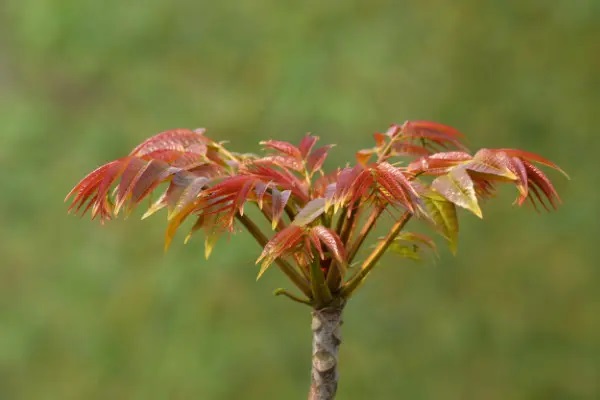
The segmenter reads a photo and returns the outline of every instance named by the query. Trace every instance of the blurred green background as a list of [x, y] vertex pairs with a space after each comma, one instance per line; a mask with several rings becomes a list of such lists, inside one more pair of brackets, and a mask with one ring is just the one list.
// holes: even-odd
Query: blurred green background
[[0, 399], [305, 399], [309, 380], [310, 337], [308, 309], [271, 295], [271, 289], [287, 284], [275, 268], [256, 284], [258, 246], [244, 233], [220, 242], [209, 262], [203, 260], [202, 241], [176, 242], [165, 256], [162, 251], [164, 214], [149, 220], [117, 220], [105, 225], [67, 215], [63, 197], [88, 170], [126, 153], [146, 137], [168, 128], [204, 126], [215, 140], [230, 140], [232, 149], [257, 152], [259, 140], [269, 138], [297, 141], [308, 130], [337, 145], [327, 163], [330, 167], [353, 159], [354, 150], [371, 145], [371, 133], [408, 119], [428, 119], [452, 125], [469, 135], [471, 147], [520, 147], [543, 154], [571, 173], [572, 181], [550, 172], [565, 203], [558, 213], [542, 214], [510, 206], [516, 193], [508, 188], [484, 208], [484, 222], [463, 212], [458, 256], [452, 257], [444, 247], [438, 263], [411, 264], [389, 256], [346, 309], [339, 399], [600, 399], [600, 274], [597, 263], [599, 227], [598, 117], [600, 109], [600, 1], [541, 1], [285, 2], [270, 0], [227, 2], [169, 1], [5, 0], [0, 3], [0, 255]]

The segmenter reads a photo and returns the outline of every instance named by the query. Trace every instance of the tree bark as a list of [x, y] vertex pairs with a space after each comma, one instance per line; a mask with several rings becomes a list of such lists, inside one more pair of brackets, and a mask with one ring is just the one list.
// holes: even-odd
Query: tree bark
[[341, 340], [341, 330], [343, 305], [335, 307], [330, 307], [312, 311], [312, 324], [311, 326], [313, 335], [312, 348], [312, 360], [311, 385], [308, 400], [329, 400], [334, 399], [336, 393], [338, 381], [338, 351]]

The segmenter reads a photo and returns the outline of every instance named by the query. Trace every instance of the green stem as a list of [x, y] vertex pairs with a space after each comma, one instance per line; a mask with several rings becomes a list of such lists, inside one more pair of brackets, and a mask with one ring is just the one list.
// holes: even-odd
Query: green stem
[[[295, 270], [293, 266], [281, 258], [277, 258], [275, 261], [280, 269], [307, 297], [312, 298], [311, 288], [306, 280]], [[245, 227], [263, 248], [268, 242], [268, 238], [262, 233], [257, 225], [245, 215], [241, 215], [238, 213], [236, 217]]]
[[349, 217], [344, 216], [340, 216], [345, 219], [345, 220], [341, 229], [339, 233], [342, 243], [347, 244], [347, 242], [353, 229], [356, 219], [358, 212], [361, 208], [357, 207], [354, 213], [350, 207], [345, 211], [351, 213]]
[[348, 263], [350, 264], [356, 255], [361, 246], [377, 220], [385, 208], [386, 207], [380, 206], [376, 206], [371, 212], [367, 220], [363, 226], [358, 236], [351, 246], [348, 252]]
[[313, 296], [312, 297], [315, 302], [314, 306], [318, 309], [326, 306], [332, 302], [333, 298], [328, 286], [327, 286], [323, 272], [320, 267], [319, 259], [315, 259], [310, 265], [311, 271], [311, 284]]
[[341, 294], [342, 298], [349, 298], [358, 287], [363, 283], [367, 276], [387, 249], [409, 220], [413, 214], [408, 211], [406, 211], [392, 227], [390, 231], [383, 241], [380, 242], [364, 262], [359, 271], [342, 287]]
[[308, 299], [304, 299], [297, 296], [289, 292], [282, 288], [278, 288], [272, 293], [276, 296], [278, 296], [282, 295], [296, 302], [307, 305], [312, 306], [312, 302]]
[[[349, 217], [345, 216], [349, 209], [348, 207], [343, 207], [342, 212], [337, 222], [336, 231], [340, 236], [342, 243], [347, 243], [355, 224], [356, 216], [357, 212], [353, 213]], [[336, 260], [332, 259], [330, 263], [326, 278], [326, 282], [330, 292], [337, 292], [341, 283], [343, 278]]]
[[346, 219], [347, 206], [343, 206], [341, 210], [340, 216], [339, 216], [337, 221], [335, 230], [338, 235], [341, 234], [343, 227], [344, 223]]
[[340, 284], [342, 280], [342, 276], [337, 261], [333, 258], [330, 263], [329, 268], [326, 279], [327, 286], [331, 292], [338, 292]]
[[296, 214], [293, 209], [290, 203], [288, 202], [285, 206], [284, 210], [286, 214], [290, 220], [292, 223], [296, 216]]

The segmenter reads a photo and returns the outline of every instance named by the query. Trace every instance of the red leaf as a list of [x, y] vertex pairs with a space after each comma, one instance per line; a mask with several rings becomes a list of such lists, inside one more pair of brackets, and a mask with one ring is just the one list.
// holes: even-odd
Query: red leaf
[[412, 131], [417, 132], [421, 131], [437, 133], [443, 135], [455, 138], [460, 139], [464, 138], [464, 135], [454, 128], [449, 126], [434, 122], [428, 121], [418, 120], [416, 121], [406, 121], [403, 126], [404, 130]]
[[473, 159], [465, 163], [464, 166], [467, 170], [482, 174], [491, 180], [495, 177], [505, 179], [512, 181], [517, 180], [517, 176], [515, 175], [510, 167], [511, 160], [505, 152], [486, 149], [481, 149], [474, 155]]
[[254, 165], [250, 164], [240, 169], [239, 173], [251, 175], [265, 182], [273, 182], [273, 185], [283, 189], [291, 190], [292, 194], [302, 202], [309, 201], [308, 190], [306, 182], [301, 180], [295, 175], [286, 169], [278, 170], [259, 165]]
[[401, 134], [402, 127], [396, 124], [392, 124], [388, 130], [386, 131], [385, 135], [391, 138], [395, 138], [400, 132]]
[[520, 195], [517, 201], [520, 207], [528, 196], [528, 183], [527, 172], [525, 167], [522, 161], [517, 157], [511, 157], [511, 161], [509, 167], [517, 177], [517, 187], [520, 193]]
[[288, 168], [297, 171], [304, 171], [304, 165], [302, 161], [293, 157], [287, 156], [267, 156], [259, 159], [253, 160], [253, 163], [257, 165], [278, 166], [284, 168]]
[[[336, 212], [341, 206], [353, 201], [351, 198], [357, 194], [355, 188], [357, 180], [364, 170], [362, 166], [358, 165], [352, 168], [347, 167], [343, 169], [337, 174], [335, 192], [332, 200], [334, 207], [334, 212]], [[366, 171], [369, 176], [371, 174], [367, 171]], [[358, 194], [359, 197], [362, 194]]]
[[392, 145], [392, 155], [425, 156], [429, 155], [432, 152], [426, 148], [422, 146], [417, 145], [403, 142], [394, 142]]
[[294, 158], [298, 160], [302, 159], [302, 154], [300, 149], [289, 142], [273, 140], [269, 140], [267, 141], [261, 141], [260, 144], [267, 148], [273, 149], [281, 153]]
[[131, 192], [135, 183], [145, 168], [148, 166], [149, 162], [136, 157], [131, 157], [126, 167], [121, 176], [121, 179], [116, 190], [115, 203], [115, 214], [117, 214], [127, 199]]
[[164, 162], [156, 160], [151, 160], [145, 169], [133, 188], [131, 194], [131, 204], [133, 205], [137, 204], [147, 196], [153, 189], [170, 176], [179, 171], [179, 168], [170, 167]]
[[345, 268], [347, 263], [346, 251], [342, 242], [340, 238], [337, 233], [332, 230], [321, 225], [317, 225], [311, 229], [311, 233], [315, 234], [322, 242], [325, 246], [329, 250], [333, 257], [338, 263], [342, 268], [341, 272], [345, 272]]
[[76, 205], [77, 207], [76, 211], [78, 211], [86, 201], [90, 198], [97, 188], [99, 183], [103, 180], [107, 171], [112, 168], [113, 164], [120, 161], [116, 161], [102, 165], [87, 175], [69, 192], [65, 198], [65, 201], [75, 194], [72, 204], [69, 206], [68, 210], [71, 211]]
[[465, 152], [459, 151], [453, 151], [451, 152], [442, 152], [433, 154], [410, 163], [407, 168], [408, 171], [414, 173], [424, 173], [430, 175], [446, 174], [452, 167], [463, 163], [472, 159], [471, 155]]
[[[550, 203], [553, 208], [556, 209], [561, 200], [557, 192], [551, 182], [544, 173], [532, 164], [527, 161], [523, 160], [522, 161], [527, 173], [530, 188], [537, 194], [536, 187], [540, 189], [546, 197]], [[544, 204], [541, 200], [538, 194], [538, 198], [542, 204]]]
[[367, 165], [369, 160], [374, 153], [374, 150], [370, 149], [363, 149], [355, 153], [355, 156], [357, 161], [360, 165], [365, 166]]
[[188, 169], [200, 165], [205, 162], [206, 146], [202, 144], [204, 151], [193, 152], [187, 151], [182, 151], [167, 149], [162, 149], [153, 151], [142, 156], [141, 158], [149, 160], [151, 159], [163, 161], [173, 166]]
[[313, 136], [309, 134], [307, 134], [301, 141], [299, 147], [300, 152], [303, 159], [306, 159], [308, 155], [318, 140], [319, 139], [317, 136]]
[[[188, 176], [179, 186], [178, 190], [173, 190], [168, 201], [173, 206], [169, 213], [168, 218], [170, 220], [177, 219], [181, 219], [189, 214], [192, 210], [193, 205], [201, 191], [202, 191], [208, 182], [210, 178], [202, 177], [190, 177]], [[175, 197], [177, 193], [179, 196]]]
[[290, 225], [279, 232], [266, 244], [261, 254], [256, 262], [257, 264], [262, 261], [261, 267], [257, 279], [259, 279], [269, 266], [278, 258], [293, 251], [302, 240], [304, 233], [304, 229], [295, 225]]
[[187, 129], [173, 129], [158, 134], [149, 138], [133, 149], [130, 155], [140, 157], [159, 150], [173, 150], [181, 152], [193, 152], [202, 155], [206, 153], [206, 144], [211, 141], [203, 135], [204, 130], [194, 131]]
[[418, 195], [408, 180], [399, 169], [386, 162], [383, 162], [376, 165], [377, 174], [376, 179], [377, 183], [385, 188], [385, 192], [381, 193], [392, 202], [398, 202], [412, 212], [414, 212], [414, 201], [418, 196]]
[[409, 140], [414, 139], [424, 140], [428, 141], [422, 145], [431, 147], [432, 143], [440, 147], [445, 148], [451, 146], [463, 150], [467, 149], [460, 141], [463, 137], [463, 135], [455, 129], [451, 127], [433, 122], [423, 121], [407, 121], [402, 125], [401, 132], [401, 137]]
[[253, 188], [255, 181], [251, 180], [247, 180], [242, 187], [238, 193], [233, 203], [233, 207], [234, 207], [233, 211], [237, 210], [241, 216], [244, 214], [243, 210], [245, 202], [249, 199], [248, 194]]
[[271, 194], [272, 202], [272, 229], [274, 230], [277, 226], [282, 215], [286, 205], [289, 199], [291, 194], [291, 190], [285, 190], [281, 192], [274, 187]]
[[375, 142], [377, 147], [380, 148], [384, 146], [387, 142], [388, 135], [381, 133], [376, 133], [372, 136], [374, 136]]
[[257, 201], [257, 203], [260, 209], [264, 208], [263, 207], [263, 202], [264, 196], [270, 184], [266, 184], [258, 180], [255, 184], [254, 189]]
[[[308, 236], [310, 240], [316, 249], [320, 259], [323, 260], [325, 259], [325, 255], [322, 247], [320, 239], [315, 230], [310, 230], [308, 234]], [[310, 245], [305, 247], [310, 248]], [[309, 254], [311, 254], [310, 251]]]
[[327, 157], [328, 152], [334, 145], [326, 145], [315, 150], [310, 154], [307, 160], [307, 167], [310, 173], [320, 169], [324, 162]]
[[169, 222], [165, 234], [165, 249], [168, 249], [176, 231], [183, 221], [193, 210], [199, 194], [210, 178], [202, 177], [196, 177], [187, 180], [185, 185], [181, 186], [181, 188], [172, 192], [174, 194], [180, 194], [177, 199], [173, 198], [167, 200], [175, 206], [169, 211], [168, 218]]
[[532, 162], [536, 162], [547, 166], [557, 170], [568, 178], [568, 176], [565, 171], [562, 170], [559, 166], [552, 162], [544, 158], [537, 154], [516, 149], [498, 149], [495, 151], [501, 151], [505, 153], [511, 157], [516, 157]]

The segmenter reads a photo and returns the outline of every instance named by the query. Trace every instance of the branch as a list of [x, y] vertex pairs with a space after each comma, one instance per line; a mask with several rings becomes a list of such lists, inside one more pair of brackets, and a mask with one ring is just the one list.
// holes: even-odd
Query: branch
[[311, 306], [312, 306], [312, 302], [308, 299], [304, 299], [297, 296], [289, 292], [282, 288], [278, 288], [272, 293], [276, 296], [278, 296], [282, 295], [286, 297], [287, 297], [293, 301]]
[[323, 272], [320, 267], [320, 264], [318, 258], [316, 258], [310, 265], [311, 283], [313, 298], [315, 302], [314, 306], [318, 309], [328, 305], [333, 299], [331, 292], [328, 287]]
[[[294, 267], [284, 260], [278, 257], [275, 261], [279, 268], [307, 297], [312, 298], [311, 290], [307, 281], [298, 273]], [[262, 233], [257, 225], [245, 215], [241, 215], [238, 213], [236, 217], [246, 228], [263, 248], [268, 243], [268, 238]]]
[[352, 244], [348, 252], [348, 263], [350, 264], [356, 255], [361, 246], [377, 220], [385, 208], [384, 206], [376, 206], [372, 211], [356, 239]]
[[369, 256], [363, 263], [360, 270], [342, 287], [341, 294], [342, 298], [349, 298], [353, 293], [364, 281], [369, 273], [373, 268], [384, 253], [412, 216], [412, 212], [406, 211], [392, 227], [390, 231], [383, 241], [381, 241]]

